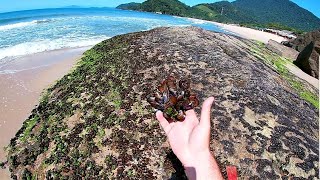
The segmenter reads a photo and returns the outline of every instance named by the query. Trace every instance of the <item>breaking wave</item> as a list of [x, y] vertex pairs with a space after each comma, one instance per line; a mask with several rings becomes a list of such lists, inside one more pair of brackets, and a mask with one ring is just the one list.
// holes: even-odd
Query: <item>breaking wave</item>
[[91, 46], [96, 44], [106, 39], [110, 38], [111, 37], [103, 36], [93, 36], [95, 37], [85, 38], [67, 38], [69, 37], [64, 38], [54, 39], [55, 40], [48, 39], [22, 43], [17, 45], [5, 48], [0, 49], [0, 60], [5, 58], [8, 57], [13, 57], [26, 55], [38, 53], [48, 51], [61, 49], [68, 48], [75, 48], [80, 47]]
[[32, 20], [34, 21], [26, 22], [21, 22], [13, 24], [4, 25], [0, 26], [0, 31], [3, 30], [1, 31], [6, 30], [10, 30], [12, 29], [24, 27], [34, 25], [41, 23], [46, 23], [52, 21], [50, 20]]

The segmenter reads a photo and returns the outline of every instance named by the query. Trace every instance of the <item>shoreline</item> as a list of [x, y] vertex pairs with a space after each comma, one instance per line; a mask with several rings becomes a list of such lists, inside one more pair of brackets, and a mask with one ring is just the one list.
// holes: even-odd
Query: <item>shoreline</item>
[[266, 44], [267, 44], [270, 39], [271, 39], [279, 43], [283, 42], [281, 41], [286, 41], [287, 39], [278, 35], [277, 35], [270, 33], [246, 27], [243, 27], [230, 24], [226, 24], [215, 22], [211, 22], [214, 24], [225, 30], [232, 32], [239, 35], [241, 37], [248, 39], [260, 41]]
[[[20, 56], [5, 58], [4, 63], [0, 64], [0, 75], [7, 74], [12, 74], [26, 70], [34, 69], [44, 67], [58, 62], [60, 60], [58, 59], [50, 58], [46, 58], [39, 61], [39, 59], [34, 59], [33, 57], [41, 56], [44, 55], [48, 54], [49, 55], [58, 54], [62, 52], [69, 52], [78, 51], [83, 49], [84, 51], [94, 46], [83, 46], [85, 47], [69, 48], [57, 49], [53, 50], [40, 52], [32, 54], [28, 54]], [[6, 63], [6, 60], [10, 60], [8, 61]], [[0, 59], [0, 60], [4, 60], [2, 59]]]
[[[42, 92], [55, 82], [71, 71], [82, 55], [82, 54], [92, 46], [86, 47], [55, 50], [19, 57], [13, 62], [7, 65], [6, 68], [19, 68], [24, 69], [14, 73], [0, 74], [0, 83], [2, 87], [0, 90], [0, 115], [0, 134], [1, 138], [0, 143], [0, 162], [6, 161], [6, 154], [4, 149], [9, 143], [11, 138], [15, 136], [16, 132], [22, 127], [22, 123], [27, 119], [32, 110], [39, 102]], [[11, 177], [8, 169], [0, 169], [0, 177], [6, 179]]]
[[220, 23], [218, 22], [205, 20], [187, 17], [182, 17], [176, 16], [174, 17], [181, 18], [185, 18], [195, 22], [202, 22], [209, 23], [213, 24], [217, 26], [221, 29], [228, 32], [232, 32], [231, 33], [246, 39], [256, 40], [264, 43], [267, 44], [270, 39], [271, 39], [280, 43], [287, 40], [286, 38], [270, 33], [246, 27], [243, 27], [231, 24]]

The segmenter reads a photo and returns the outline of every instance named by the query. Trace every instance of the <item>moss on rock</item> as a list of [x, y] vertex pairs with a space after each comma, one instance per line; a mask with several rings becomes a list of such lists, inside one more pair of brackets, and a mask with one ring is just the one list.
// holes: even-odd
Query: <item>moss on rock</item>
[[8, 150], [8, 163], [13, 178], [34, 177], [41, 179], [79, 179], [83, 178], [100, 179], [154, 179], [185, 178], [182, 167], [167, 145], [165, 136], [146, 101], [146, 96], [151, 93], [159, 81], [173, 73], [179, 76], [187, 76], [194, 82], [193, 86], [201, 101], [210, 96], [215, 96], [216, 102], [212, 115], [211, 147], [215, 154], [222, 170], [225, 175], [225, 165], [237, 165], [240, 177], [262, 179], [288, 179], [294, 177], [304, 179], [318, 178], [318, 154], [319, 150], [318, 135], [318, 109], [309, 103], [313, 98], [314, 89], [305, 90], [303, 82], [301, 86], [290, 81], [291, 75], [287, 73], [270, 52], [253, 52], [252, 48], [260, 47], [254, 42], [223, 34], [215, 33], [192, 27], [188, 28], [160, 28], [145, 32], [134, 33], [115, 37], [101, 42], [85, 53], [75, 69], [52, 86], [10, 143]]

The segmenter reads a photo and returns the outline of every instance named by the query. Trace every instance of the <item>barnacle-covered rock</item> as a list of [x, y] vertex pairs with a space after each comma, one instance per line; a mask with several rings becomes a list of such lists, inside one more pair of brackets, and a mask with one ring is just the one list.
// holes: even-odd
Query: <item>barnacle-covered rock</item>
[[184, 121], [185, 117], [185, 111], [192, 109], [198, 106], [199, 102], [196, 94], [192, 94], [190, 90], [190, 80], [186, 79], [179, 80], [177, 84], [177, 79], [172, 75], [171, 75], [164, 80], [163, 80], [159, 86], [157, 91], [153, 95], [148, 97], [147, 101], [149, 102], [151, 106], [158, 110], [163, 111], [165, 118], [169, 121]]
[[[317, 91], [305, 82], [285, 71], [285, 66], [279, 74], [271, 62], [278, 62], [282, 59], [266, 49], [264, 45], [224, 34], [209, 32], [195, 27], [173, 28], [160, 28], [149, 31], [117, 36], [100, 43], [85, 53], [78, 66], [49, 89], [47, 95], [34, 110], [13, 139], [7, 149], [8, 165], [13, 179], [33, 178], [42, 179], [117, 179], [185, 179], [184, 168], [174, 156], [167, 144], [165, 134], [148, 110], [149, 104], [145, 101], [148, 95], [155, 98], [152, 102], [159, 107], [165, 107], [164, 103], [159, 103], [165, 90], [174, 92], [190, 88], [198, 96], [185, 95], [192, 103], [197, 98], [202, 101], [209, 96], [215, 96], [215, 104], [211, 112], [211, 126], [210, 146], [226, 179], [226, 166], [236, 166], [239, 179], [319, 179], [319, 111], [315, 106], [302, 98], [292, 85], [298, 85], [303, 94], [318, 101]], [[177, 77], [188, 77], [189, 80], [167, 80], [158, 92], [153, 92], [159, 80], [166, 79], [172, 72]], [[182, 97], [170, 96], [166, 93], [166, 102], [176, 102], [182, 106], [188, 106], [178, 99]], [[282, 72], [289, 76], [283, 79]]]

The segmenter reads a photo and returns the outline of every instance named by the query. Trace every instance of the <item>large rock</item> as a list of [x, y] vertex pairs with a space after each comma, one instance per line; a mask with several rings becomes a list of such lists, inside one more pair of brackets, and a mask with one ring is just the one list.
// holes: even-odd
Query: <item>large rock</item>
[[8, 158], [12, 177], [20, 179], [32, 176], [41, 179], [62, 177], [72, 179], [90, 178], [95, 179], [156, 179], [183, 179], [183, 169], [170, 150], [164, 134], [155, 118], [150, 106], [146, 101], [147, 95], [152, 92], [160, 81], [171, 73], [192, 79], [192, 90], [198, 94], [201, 101], [210, 96], [214, 96], [216, 100], [212, 115], [211, 146], [224, 173], [227, 165], [237, 166], [239, 177], [245, 179], [318, 179], [319, 157], [319, 118], [317, 108], [299, 97], [286, 80], [273, 69], [265, 64], [252, 53], [254, 42], [223, 34], [215, 33], [192, 27], [180, 28], [156, 28], [150, 31], [118, 36], [100, 43], [85, 53], [77, 68], [54, 85], [42, 99], [39, 105], [25, 122], [23, 126], [12, 140], [8, 149]]
[[319, 70], [320, 40], [320, 29], [305, 34], [302, 36], [300, 36], [293, 40], [289, 42], [283, 42], [283, 44], [296, 50], [300, 52], [295, 62], [293, 63], [295, 64], [301, 69], [308, 74], [318, 79], [319, 79]]
[[266, 47], [270, 50], [278, 54], [279, 55], [289, 59], [293, 61], [294, 59], [295, 61], [297, 57], [299, 53], [299, 52], [291, 48], [286, 46], [271, 39], [268, 42], [267, 46]]
[[293, 63], [296, 65], [302, 70], [308, 74], [318, 79], [319, 79], [319, 64], [320, 46], [320, 41], [316, 41], [314, 42], [312, 41], [300, 52], [295, 62]]
[[307, 33], [301, 36], [300, 36], [293, 40], [287, 43], [289, 44], [286, 45], [290, 46], [300, 52], [311, 42], [313, 42], [320, 41], [320, 29], [310, 32]]

